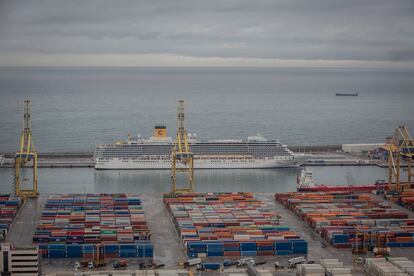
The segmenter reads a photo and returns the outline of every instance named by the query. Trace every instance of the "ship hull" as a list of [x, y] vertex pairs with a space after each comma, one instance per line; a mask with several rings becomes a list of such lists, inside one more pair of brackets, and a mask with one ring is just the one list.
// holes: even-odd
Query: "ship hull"
[[384, 186], [380, 186], [373, 184], [372, 185], [368, 185], [348, 186], [327, 186], [323, 185], [308, 187], [299, 187], [298, 186], [297, 191], [302, 192], [324, 192], [341, 191], [345, 191], [366, 192], [371, 192], [380, 188], [385, 189], [383, 188], [387, 188]]
[[[258, 169], [273, 168], [294, 167], [299, 165], [295, 159], [251, 159], [243, 161], [221, 160], [194, 160], [194, 169]], [[117, 170], [150, 170], [154, 169], [167, 170], [171, 170], [171, 160], [125, 160], [115, 158], [102, 162], [96, 161], [95, 169], [100, 170], [108, 170], [112, 169]]]

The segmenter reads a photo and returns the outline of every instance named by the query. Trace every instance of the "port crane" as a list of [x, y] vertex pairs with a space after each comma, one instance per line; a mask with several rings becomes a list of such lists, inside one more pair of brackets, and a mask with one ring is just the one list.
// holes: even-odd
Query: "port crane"
[[[172, 152], [172, 164], [171, 187], [171, 193], [181, 193], [194, 192], [194, 154], [192, 153], [189, 145], [187, 132], [184, 125], [184, 100], [179, 100], [177, 107], [177, 133], [175, 139], [173, 143]], [[184, 187], [177, 187], [177, 174], [181, 173], [187, 176], [186, 177]]]
[[[414, 157], [414, 140], [410, 134], [407, 127], [402, 125], [397, 127], [395, 131], [393, 136], [388, 138], [386, 143], [384, 147], [388, 152], [388, 181], [390, 190], [399, 192], [411, 187], [414, 174], [412, 171], [412, 164]], [[406, 162], [407, 166], [407, 181], [402, 181], [401, 176], [401, 161], [403, 158]]]
[[[37, 166], [38, 156], [34, 146], [32, 138], [31, 125], [31, 100], [24, 100], [24, 107], [23, 128], [20, 139], [20, 146], [18, 150], [15, 155], [15, 176], [14, 178], [15, 194], [23, 199], [32, 198], [36, 198], [38, 195], [37, 170]], [[31, 165], [33, 173], [32, 180], [32, 188], [26, 189], [21, 188], [22, 181], [28, 181], [28, 179], [22, 177], [22, 169], [30, 167]]]
[[[389, 239], [388, 233], [382, 233], [367, 231], [362, 231], [360, 230], [356, 232], [355, 241], [352, 247], [352, 253], [354, 256], [354, 261], [357, 257], [357, 255], [361, 255], [366, 254], [371, 250], [375, 256], [388, 256], [390, 252], [390, 248], [387, 246]], [[361, 242], [358, 242], [360, 238]]]

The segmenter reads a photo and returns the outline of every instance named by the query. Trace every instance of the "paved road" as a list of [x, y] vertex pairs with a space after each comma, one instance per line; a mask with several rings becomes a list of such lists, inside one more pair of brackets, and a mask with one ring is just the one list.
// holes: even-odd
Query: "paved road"
[[177, 263], [186, 260], [186, 254], [185, 256], [181, 240], [179, 238], [170, 216], [164, 205], [161, 194], [150, 195], [150, 194], [140, 195], [143, 203], [146, 219], [152, 233], [151, 238], [154, 248], [155, 262], [164, 264], [168, 267], [177, 268]]
[[[354, 266], [353, 259], [350, 249], [338, 249], [331, 246], [325, 241], [311, 228], [292, 212], [279, 203], [275, 201], [273, 194], [267, 194], [262, 195], [258, 194], [255, 196], [266, 203], [269, 209], [276, 210], [282, 217], [281, 225], [285, 225], [290, 226], [291, 229], [297, 233], [308, 242], [308, 259], [318, 262], [323, 258], [334, 258], [339, 260], [344, 263], [344, 267], [348, 267], [353, 269], [353, 275], [364, 275], [358, 266]], [[327, 246], [325, 247], [320, 246], [323, 242]]]
[[34, 233], [40, 218], [42, 206], [44, 199], [41, 198], [37, 199], [30, 199], [26, 200], [20, 209], [11, 227], [7, 240], [16, 246], [24, 246], [33, 245], [32, 240]]

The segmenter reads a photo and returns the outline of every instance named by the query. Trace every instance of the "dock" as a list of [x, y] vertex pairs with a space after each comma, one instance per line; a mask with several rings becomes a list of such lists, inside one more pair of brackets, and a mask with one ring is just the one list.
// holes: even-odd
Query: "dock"
[[[306, 154], [306, 160], [300, 165], [311, 166], [377, 166], [386, 168], [388, 165], [386, 160], [371, 159], [354, 154], [340, 152], [341, 146], [339, 145], [320, 145], [318, 146], [291, 146], [292, 150], [297, 154]], [[95, 164], [95, 160], [92, 152], [51, 152], [49, 153], [39, 153], [38, 168], [94, 168]], [[0, 164], [0, 168], [10, 168], [14, 166], [13, 153], [0, 153], [0, 156], [3, 156], [3, 160]], [[403, 162], [402, 167], [407, 166]]]
[[[138, 195], [142, 200], [146, 218], [151, 231], [151, 238], [154, 248], [154, 262], [165, 264], [165, 273], [170, 270], [173, 276], [182, 269], [178, 264], [187, 259], [182, 243], [174, 226], [171, 218], [163, 202], [161, 193], [154, 193], [152, 194], [140, 194]], [[364, 275], [360, 266], [354, 264], [352, 255], [348, 249], [341, 249], [335, 248], [325, 241], [306, 224], [299, 219], [296, 215], [287, 209], [281, 204], [275, 201], [273, 193], [254, 193], [255, 197], [264, 202], [267, 209], [275, 211], [281, 215], [281, 225], [288, 225], [292, 230], [296, 232], [308, 242], [308, 259], [318, 261], [322, 258], [333, 258], [340, 259], [347, 267], [351, 267], [354, 275]], [[22, 205], [11, 227], [8, 237], [8, 241], [20, 246], [29, 246], [33, 245], [32, 238], [39, 220], [42, 207], [45, 203], [48, 195], [43, 193], [38, 199], [31, 199]], [[73, 272], [74, 259], [42, 259], [42, 272], [49, 273]], [[256, 258], [264, 259], [269, 262], [257, 268], [266, 271], [266, 275], [274, 275], [275, 271], [273, 265], [275, 260], [286, 266], [287, 260], [293, 256], [261, 256]], [[392, 248], [393, 256], [405, 256], [414, 260], [414, 251], [408, 248]], [[139, 265], [138, 261], [131, 258], [128, 269], [138, 269]], [[207, 261], [216, 262], [222, 262], [225, 257], [209, 257]], [[403, 210], [413, 217], [413, 213], [394, 204], [393, 207]], [[111, 261], [107, 267], [112, 267]], [[244, 273], [242, 270], [238, 273]]]

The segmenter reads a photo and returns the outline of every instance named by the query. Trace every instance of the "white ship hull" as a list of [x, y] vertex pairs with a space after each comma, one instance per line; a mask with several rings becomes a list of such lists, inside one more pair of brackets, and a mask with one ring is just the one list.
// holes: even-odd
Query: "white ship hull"
[[[226, 160], [228, 159], [216, 160], [206, 159], [202, 160], [198, 159], [194, 160], [194, 169], [250, 169], [267, 168], [290, 167], [298, 166], [298, 161], [296, 158], [288, 157], [282, 157], [280, 158], [233, 160]], [[101, 169], [105, 170], [110, 169], [115, 169], [119, 170], [128, 169], [142, 170], [151, 169], [171, 169], [171, 159], [157, 160], [141, 160], [112, 158], [112, 159], [101, 161], [96, 159], [95, 169]]]

